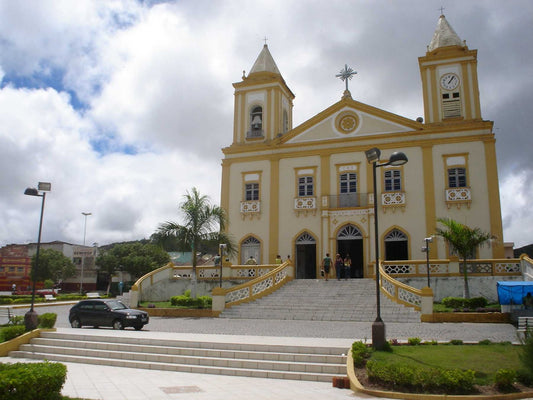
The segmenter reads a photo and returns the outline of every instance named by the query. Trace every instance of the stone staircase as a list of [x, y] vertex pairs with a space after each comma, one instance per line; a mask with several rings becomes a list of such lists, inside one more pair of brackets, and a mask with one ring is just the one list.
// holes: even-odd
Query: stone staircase
[[[221, 313], [220, 318], [265, 319], [294, 320], [345, 321], [368, 322], [374, 321], [376, 317], [376, 288], [374, 279], [327, 280], [293, 280], [275, 292], [254, 302], [246, 303], [228, 308]], [[412, 308], [395, 303], [382, 294], [381, 298], [381, 316], [384, 322], [420, 322], [420, 313]]]
[[172, 371], [268, 378], [331, 382], [334, 376], [346, 376], [346, 348], [336, 347], [306, 346], [295, 345], [207, 342], [141, 337], [117, 336], [114, 332], [93, 334], [70, 332], [42, 332], [40, 337], [32, 339], [29, 344], [23, 345], [16, 351], [10, 351], [9, 357], [36, 359], [63, 362], [68, 362]]

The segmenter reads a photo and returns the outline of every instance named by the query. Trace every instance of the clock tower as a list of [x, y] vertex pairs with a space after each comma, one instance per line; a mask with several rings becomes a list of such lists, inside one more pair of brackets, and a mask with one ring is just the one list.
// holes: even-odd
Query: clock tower
[[465, 42], [461, 40], [443, 15], [441, 15], [432, 40], [429, 45], [425, 56], [419, 58], [419, 63], [421, 74], [423, 90], [425, 123], [434, 123], [482, 120], [479, 98], [479, 92], [477, 74], [477, 50], [469, 50]]

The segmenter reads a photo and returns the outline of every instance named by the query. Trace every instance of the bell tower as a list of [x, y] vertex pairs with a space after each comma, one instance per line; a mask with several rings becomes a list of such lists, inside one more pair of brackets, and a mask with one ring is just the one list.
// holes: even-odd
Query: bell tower
[[242, 81], [233, 84], [235, 89], [234, 118], [234, 130], [233, 145], [242, 145], [262, 143], [267, 143], [284, 134], [292, 128], [292, 112], [294, 95], [285, 82], [272, 57], [267, 45], [265, 44], [247, 77], [243, 72]]
[[469, 50], [465, 42], [461, 40], [443, 15], [441, 15], [432, 40], [424, 57], [419, 57], [419, 64], [422, 81], [425, 119], [426, 123], [434, 123], [482, 120], [479, 98], [479, 93], [477, 73], [477, 50]]

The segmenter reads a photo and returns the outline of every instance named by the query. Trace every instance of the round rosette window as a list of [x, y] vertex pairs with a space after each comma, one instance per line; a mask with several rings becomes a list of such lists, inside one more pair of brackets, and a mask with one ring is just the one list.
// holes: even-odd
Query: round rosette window
[[350, 111], [346, 111], [339, 114], [336, 118], [335, 123], [336, 127], [339, 132], [347, 134], [351, 133], [355, 131], [358, 125], [358, 119], [356, 114]]

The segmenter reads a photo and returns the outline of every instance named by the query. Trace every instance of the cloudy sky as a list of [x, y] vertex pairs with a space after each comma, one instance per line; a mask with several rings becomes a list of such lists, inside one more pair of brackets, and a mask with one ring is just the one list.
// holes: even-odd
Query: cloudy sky
[[87, 219], [86, 244], [148, 238], [162, 221], [179, 220], [178, 207], [186, 191], [194, 186], [219, 203], [222, 148], [232, 143], [233, 83], [241, 80], [243, 69], [249, 72], [267, 37], [267, 44], [285, 80], [295, 94], [294, 127], [340, 99], [345, 85], [334, 77], [346, 63], [359, 72], [349, 84], [354, 99], [413, 119], [424, 114], [417, 57], [424, 55], [436, 27], [441, 5], [450, 24], [471, 49], [478, 49], [478, 68], [483, 118], [495, 121], [495, 128], [505, 241], [513, 241], [518, 246], [533, 243], [533, 215], [529, 208], [533, 194], [532, 120], [533, 90], [533, 4], [530, 0], [438, 1], [331, 0], [177, 1], [103, 0], [0, 0], [0, 244], [36, 242], [41, 199], [23, 195], [25, 187], [35, 187], [39, 181], [52, 182], [52, 191], [46, 196], [43, 241], [84, 242], [84, 211], [93, 213]]

